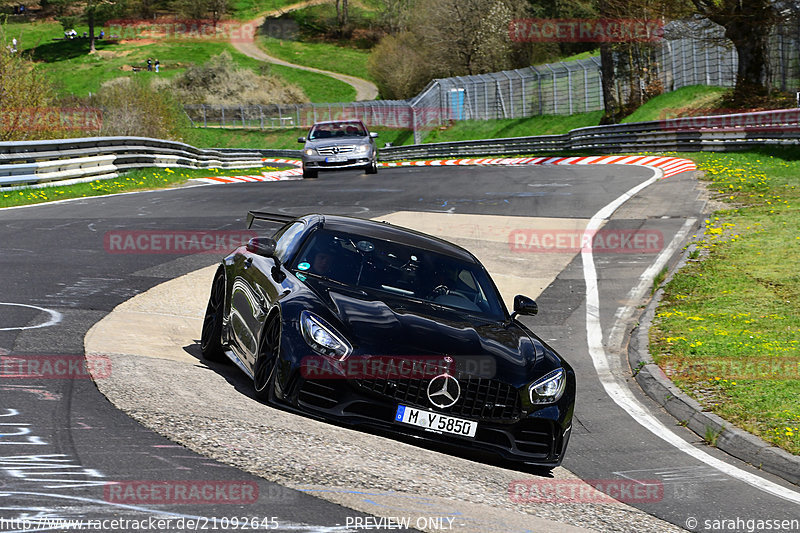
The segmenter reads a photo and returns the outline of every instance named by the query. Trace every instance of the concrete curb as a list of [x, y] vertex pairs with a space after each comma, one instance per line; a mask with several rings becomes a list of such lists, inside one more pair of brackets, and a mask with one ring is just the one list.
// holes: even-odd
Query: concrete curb
[[[649, 352], [649, 332], [655, 313], [656, 308], [662, 297], [663, 290], [658, 290], [641, 316], [637, 327], [632, 331], [628, 351], [628, 358], [636, 380], [646, 394], [680, 422], [704, 439], [709, 432], [717, 436], [715, 447], [764, 471], [774, 474], [791, 483], [800, 484], [800, 458], [768, 443], [755, 435], [733, 426], [722, 418], [712, 413], [705, 411], [701, 405], [678, 388], [654, 362]], [[687, 263], [688, 248], [669, 276]]]

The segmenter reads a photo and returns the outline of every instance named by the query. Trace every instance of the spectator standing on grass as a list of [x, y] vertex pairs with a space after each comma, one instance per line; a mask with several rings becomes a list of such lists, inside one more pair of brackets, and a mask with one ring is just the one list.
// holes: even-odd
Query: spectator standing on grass
[[100, 39], [104, 38], [105, 32], [104, 34], [104, 30], [101, 30], [99, 36]]
[[153, 71], [152, 62], [151, 58], [148, 58], [147, 61], [147, 71]]
[[155, 66], [155, 72], [157, 73], [159, 72], [159, 68], [160, 64], [158, 59], [156, 59], [154, 64]]
[[12, 40], [11, 52], [13, 53], [17, 52], [17, 45], [18, 43], [16, 38], [15, 36]]

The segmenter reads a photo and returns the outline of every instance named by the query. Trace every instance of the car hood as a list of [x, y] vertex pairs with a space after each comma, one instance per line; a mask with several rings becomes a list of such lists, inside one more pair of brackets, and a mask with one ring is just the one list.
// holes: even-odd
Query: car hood
[[369, 137], [333, 137], [329, 138], [310, 140], [306, 142], [306, 147], [311, 147], [315, 148], [323, 146], [330, 146], [353, 145], [368, 144], [370, 139]]
[[353, 343], [354, 355], [371, 356], [452, 356], [459, 369], [480, 369], [480, 374], [485, 377], [488, 368], [492, 376], [519, 387], [561, 365], [561, 359], [539, 339], [516, 322], [506, 327], [501, 323], [405, 298], [380, 297], [359, 291], [338, 290], [314, 282], [314, 292], [318, 304], [305, 307], [319, 314]]

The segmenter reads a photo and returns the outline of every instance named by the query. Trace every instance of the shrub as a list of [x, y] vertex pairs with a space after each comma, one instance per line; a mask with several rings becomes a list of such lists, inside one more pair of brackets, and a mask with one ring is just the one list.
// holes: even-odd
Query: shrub
[[232, 106], [254, 104], [290, 104], [307, 102], [308, 99], [300, 88], [294, 85], [285, 84], [281, 79], [267, 74], [259, 75], [248, 69], [239, 67], [227, 51], [208, 60], [204, 65], [191, 67], [174, 79], [170, 84], [177, 98], [184, 104], [203, 104]]
[[164, 139], [181, 140], [180, 129], [188, 124], [188, 120], [180, 105], [169, 90], [154, 88], [145, 78], [123, 77], [111, 80], [103, 84], [94, 98], [95, 103], [103, 109], [103, 119], [101, 135], [116, 136], [143, 136]]

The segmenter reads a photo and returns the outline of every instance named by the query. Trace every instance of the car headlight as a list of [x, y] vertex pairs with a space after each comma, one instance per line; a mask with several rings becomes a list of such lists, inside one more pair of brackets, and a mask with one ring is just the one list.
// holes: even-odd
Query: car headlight
[[310, 156], [314, 154], [314, 150], [309, 148], [310, 149], [306, 149], [305, 152], [306, 155]]
[[320, 354], [332, 357], [339, 360], [343, 360], [349, 355], [352, 350], [350, 346], [338, 332], [333, 328], [325, 323], [322, 319], [307, 311], [302, 311], [300, 317], [301, 330], [304, 338], [311, 348]]
[[355, 153], [358, 154], [364, 154], [368, 153], [370, 149], [370, 145], [357, 145], [355, 149]]
[[548, 404], [557, 402], [561, 397], [565, 389], [566, 381], [566, 374], [562, 367], [547, 374], [536, 381], [529, 386], [530, 399], [532, 404]]

